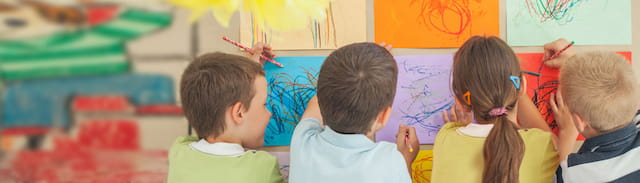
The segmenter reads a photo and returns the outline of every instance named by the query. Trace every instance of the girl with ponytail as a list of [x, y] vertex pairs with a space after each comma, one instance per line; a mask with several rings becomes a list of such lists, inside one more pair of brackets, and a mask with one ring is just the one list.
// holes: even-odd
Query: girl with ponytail
[[[526, 95], [525, 86], [518, 59], [512, 49], [503, 41], [496, 37], [484, 37], [476, 36], [469, 39], [455, 54], [452, 72], [452, 82], [451, 86], [456, 99], [456, 105], [452, 111], [452, 121], [445, 124], [437, 135], [434, 145], [434, 152], [432, 182], [454, 182], [459, 183], [472, 182], [495, 183], [534, 183], [551, 182], [558, 164], [558, 154], [554, 146], [554, 135], [548, 132], [548, 128], [536, 110], [531, 113], [538, 115], [527, 121], [529, 127], [538, 126], [542, 129], [521, 129], [516, 120], [518, 113], [519, 99], [529, 100]], [[523, 104], [532, 105], [531, 101], [523, 101]], [[522, 117], [532, 117], [527, 115], [521, 117], [521, 122], [526, 123]], [[450, 121], [445, 111], [445, 121]], [[471, 123], [471, 118], [475, 119], [476, 123]], [[465, 113], [469, 115], [460, 115]]]

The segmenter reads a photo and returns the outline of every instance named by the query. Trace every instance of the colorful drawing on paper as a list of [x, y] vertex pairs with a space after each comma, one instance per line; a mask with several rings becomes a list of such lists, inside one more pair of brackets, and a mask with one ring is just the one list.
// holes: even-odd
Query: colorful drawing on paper
[[392, 109], [392, 113], [387, 126], [376, 134], [376, 141], [384, 141], [395, 142], [395, 137], [399, 124], [403, 123], [409, 126], [415, 127], [421, 144], [432, 144], [437, 133], [444, 123], [441, 112], [450, 109], [454, 103], [453, 95], [450, 89], [450, 78], [453, 55], [412, 55], [410, 56], [395, 56], [399, 72], [397, 89]]
[[411, 172], [413, 183], [427, 183], [431, 182], [431, 176], [433, 164], [433, 151], [431, 150], [421, 150], [418, 154], [418, 155], [412, 164], [412, 174]]
[[398, 48], [429, 48], [458, 47], [471, 36], [478, 35], [490, 35], [499, 36], [499, 17], [498, 0], [386, 0], [374, 0], [375, 32], [375, 42], [387, 42]]
[[[545, 66], [542, 61], [543, 53], [520, 53], [517, 54], [521, 61], [520, 63], [523, 70], [541, 73], [540, 77], [525, 75], [527, 82], [527, 94], [532, 100], [547, 123], [551, 128], [553, 132], [557, 134], [558, 130], [556, 120], [555, 122], [554, 116], [549, 103], [551, 94], [556, 93], [559, 85], [558, 79], [559, 69]], [[619, 54], [624, 56], [631, 62], [631, 52], [618, 52]], [[585, 140], [580, 135], [579, 140]]]
[[573, 22], [575, 8], [576, 9], [582, 3], [585, 1], [581, 0], [561, 0], [557, 1], [535, 0], [526, 0], [526, 5], [528, 9], [530, 14], [533, 15], [542, 23], [549, 21], [555, 21], [561, 24]]
[[579, 45], [594, 45], [631, 44], [631, 8], [630, 0], [603, 1], [583, 0], [555, 0], [551, 1], [543, 0], [507, 0], [507, 41], [512, 46], [539, 46], [559, 38], [564, 38], [574, 41]]
[[277, 158], [278, 159], [279, 167], [279, 168], [284, 180], [288, 180], [289, 175], [290, 161], [290, 153], [288, 152], [268, 152]]
[[261, 29], [250, 14], [246, 13], [241, 13], [240, 30], [240, 43], [247, 45], [252, 45], [258, 42], [268, 43], [276, 50], [318, 49], [335, 49], [347, 44], [366, 41], [366, 23], [365, 0], [350, 0], [346, 1], [332, 1], [329, 6], [325, 11], [326, 15], [325, 19], [313, 21], [306, 29], [294, 31], [281, 31], [265, 30]]
[[300, 119], [305, 109], [308, 102], [316, 93], [317, 79], [318, 73], [325, 57], [280, 57], [275, 60], [287, 66], [285, 68], [281, 68], [272, 64], [265, 64], [266, 77], [268, 84], [269, 95], [267, 99], [267, 108], [271, 111], [272, 116], [265, 133], [265, 145], [289, 145], [293, 131]]

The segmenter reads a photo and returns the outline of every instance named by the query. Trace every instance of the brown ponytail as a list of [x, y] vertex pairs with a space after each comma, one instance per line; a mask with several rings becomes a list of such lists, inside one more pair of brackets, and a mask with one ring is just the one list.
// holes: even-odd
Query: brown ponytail
[[[518, 59], [512, 49], [503, 41], [496, 37], [488, 37], [474, 36], [465, 42], [455, 54], [452, 75], [452, 89], [457, 99], [472, 110], [475, 117], [479, 123], [494, 124], [493, 128], [490, 132], [485, 141], [483, 152], [484, 166], [482, 183], [512, 183], [519, 182], [519, 168], [524, 155], [524, 143], [518, 132], [518, 126], [507, 118], [506, 114], [496, 115], [489, 115], [490, 110], [504, 107], [507, 111], [511, 111], [517, 102], [519, 87], [522, 85], [516, 87], [515, 83], [509, 79], [513, 76], [522, 78]], [[470, 102], [466, 104], [464, 94], [470, 92]]]
[[494, 126], [485, 140], [483, 152], [484, 162], [484, 168], [482, 182], [485, 183], [514, 183], [519, 182], [519, 168], [524, 155], [524, 143], [518, 132], [518, 127], [505, 116], [500, 116], [494, 124]]

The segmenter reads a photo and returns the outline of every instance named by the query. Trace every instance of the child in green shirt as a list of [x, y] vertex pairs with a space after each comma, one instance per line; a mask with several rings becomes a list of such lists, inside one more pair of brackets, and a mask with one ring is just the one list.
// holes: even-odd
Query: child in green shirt
[[184, 113], [197, 135], [178, 138], [169, 151], [169, 169], [168, 182], [184, 183], [195, 182], [285, 182], [280, 174], [277, 158], [266, 152], [251, 150], [262, 146], [265, 128], [272, 114], [265, 107], [267, 95], [267, 85], [264, 72], [258, 61], [260, 55], [274, 56], [268, 46], [257, 45], [254, 49], [253, 60], [240, 56], [221, 53], [214, 53], [206, 54], [195, 59], [184, 71], [180, 85], [180, 92]]

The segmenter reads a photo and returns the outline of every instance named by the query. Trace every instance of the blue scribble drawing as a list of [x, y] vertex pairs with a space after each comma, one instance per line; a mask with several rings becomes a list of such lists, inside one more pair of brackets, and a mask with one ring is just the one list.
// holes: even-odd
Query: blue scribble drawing
[[442, 121], [434, 121], [433, 116], [441, 114], [442, 110], [449, 110], [454, 103], [450, 90], [443, 90], [439, 87], [442, 83], [442, 81], [448, 81], [450, 73], [450, 66], [437, 66], [415, 65], [410, 64], [405, 61], [398, 66], [406, 73], [422, 76], [400, 86], [399, 92], [407, 93], [410, 96], [396, 107], [398, 107], [398, 111], [402, 113], [401, 121], [409, 126], [419, 126], [427, 132], [429, 137], [435, 135], [442, 126]]
[[273, 114], [265, 132], [265, 145], [289, 145], [293, 131], [294, 130], [306, 108], [308, 101], [316, 94], [317, 78], [320, 67], [325, 57], [281, 57], [276, 60], [285, 65], [285, 68], [280, 68], [276, 66], [270, 65], [265, 66], [268, 89], [267, 108]]
[[[303, 69], [306, 71], [304, 75], [293, 76], [286, 73], [281, 73], [275, 74], [268, 81], [270, 90], [268, 99], [267, 100], [267, 107], [272, 113], [272, 121], [276, 121], [267, 127], [268, 134], [281, 134], [293, 130], [303, 113], [309, 100], [316, 94], [317, 72], [313, 69]], [[269, 143], [273, 140], [273, 136], [266, 136], [265, 141]]]
[[435, 136], [444, 123], [441, 114], [443, 110], [448, 110], [453, 106], [454, 102], [453, 95], [450, 89], [450, 78], [452, 59], [452, 55], [414, 55], [410, 56], [395, 56], [398, 66], [399, 73], [395, 99], [392, 108], [392, 114], [386, 127], [376, 134], [377, 141], [386, 141], [395, 142], [395, 136], [399, 124], [404, 124], [415, 127], [417, 132], [418, 137], [421, 143], [426, 144], [433, 143]]

